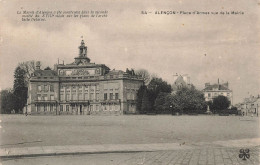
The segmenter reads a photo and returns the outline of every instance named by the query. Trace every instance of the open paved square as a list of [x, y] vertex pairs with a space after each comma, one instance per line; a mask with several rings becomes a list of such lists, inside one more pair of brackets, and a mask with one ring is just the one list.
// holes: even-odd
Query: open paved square
[[164, 115], [148, 116], [144, 115], [114, 116], [33, 116], [11, 115], [1, 115], [1, 138], [0, 142], [1, 148], [18, 147], [51, 146], [78, 145], [118, 144], [139, 144], [162, 143], [178, 143], [188, 145], [196, 145], [206, 143], [210, 145], [214, 142], [219, 141], [235, 140], [242, 139], [259, 138], [259, 118], [244, 118], [237, 116], [176, 116]]

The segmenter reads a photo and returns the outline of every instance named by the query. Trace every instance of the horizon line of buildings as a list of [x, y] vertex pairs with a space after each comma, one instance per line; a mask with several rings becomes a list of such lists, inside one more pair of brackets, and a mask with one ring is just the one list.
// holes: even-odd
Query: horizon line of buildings
[[[39, 62], [36, 62], [36, 69], [29, 81], [28, 88], [28, 96], [26, 109], [26, 113], [31, 114], [80, 114], [84, 115], [99, 114], [118, 114], [137, 113], [136, 106], [137, 92], [141, 85], [145, 85], [142, 77], [135, 75], [133, 71], [128, 70], [125, 72], [121, 70], [112, 70], [104, 64], [99, 64], [91, 63], [90, 59], [87, 55], [87, 45], [86, 47], [83, 39], [78, 49], [79, 49], [79, 55], [74, 58], [74, 62], [65, 65], [64, 62], [55, 64], [53, 70], [41, 70]], [[205, 83], [205, 88], [202, 90], [206, 101], [209, 101], [220, 95], [226, 96], [233, 105], [233, 94], [231, 89], [230, 91], [228, 82], [223, 84], [219, 83], [215, 84]], [[173, 76], [174, 81], [172, 85], [173, 92], [182, 87], [191, 87], [192, 85], [189, 75], [185, 74], [183, 75], [177, 74]]]

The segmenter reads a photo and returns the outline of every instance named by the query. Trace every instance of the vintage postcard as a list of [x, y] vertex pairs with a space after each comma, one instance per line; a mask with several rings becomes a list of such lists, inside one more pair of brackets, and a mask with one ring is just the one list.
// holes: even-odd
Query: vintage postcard
[[245, 1], [241, 0], [217, 1], [209, 0], [188, 1], [180, 0], [152, 1], [94, 0], [0, 0], [0, 137], [0, 164], [118, 164], [122, 165], [151, 164], [259, 164], [260, 136], [259, 125], [260, 90], [260, 0]]

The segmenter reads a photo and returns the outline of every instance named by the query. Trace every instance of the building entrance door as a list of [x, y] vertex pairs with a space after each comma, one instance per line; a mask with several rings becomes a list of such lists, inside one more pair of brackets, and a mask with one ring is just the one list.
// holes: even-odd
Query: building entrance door
[[80, 115], [82, 115], [82, 110], [83, 112], [82, 108], [82, 105], [80, 105]]

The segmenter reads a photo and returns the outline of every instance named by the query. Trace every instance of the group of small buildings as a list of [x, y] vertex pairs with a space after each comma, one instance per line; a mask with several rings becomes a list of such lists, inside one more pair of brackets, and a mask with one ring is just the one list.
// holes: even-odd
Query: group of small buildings
[[173, 84], [171, 86], [174, 94], [178, 89], [180, 89], [184, 87], [190, 88], [192, 84], [191, 84], [190, 80], [190, 76], [187, 74], [182, 75], [177, 73], [174, 75], [173, 76]]
[[[210, 83], [205, 83], [205, 86], [203, 90], [202, 90], [204, 94], [205, 100], [206, 101], [213, 101], [213, 99], [219, 96], [224, 96], [228, 98], [232, 106], [233, 104], [233, 93], [231, 89], [229, 89], [229, 84], [228, 82], [224, 83], [220, 83], [218, 78], [218, 82], [214, 84], [211, 85]], [[179, 89], [183, 87], [185, 87], [190, 88], [192, 85], [190, 78], [190, 76], [186, 74], [182, 75], [175, 73], [177, 74], [173, 76], [174, 78], [174, 82], [172, 85], [173, 92], [175, 92]]]
[[236, 108], [237, 106], [239, 112], [240, 112], [242, 116], [258, 116], [260, 105], [260, 95], [256, 96], [252, 96], [252, 94], [250, 97], [246, 98], [244, 98], [243, 102], [236, 105]]

